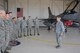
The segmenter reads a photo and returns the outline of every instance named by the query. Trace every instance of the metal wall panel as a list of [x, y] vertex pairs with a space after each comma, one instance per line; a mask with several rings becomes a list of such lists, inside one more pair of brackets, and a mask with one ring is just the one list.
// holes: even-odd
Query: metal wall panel
[[1, 10], [4, 9], [4, 0], [0, 0], [0, 8]]

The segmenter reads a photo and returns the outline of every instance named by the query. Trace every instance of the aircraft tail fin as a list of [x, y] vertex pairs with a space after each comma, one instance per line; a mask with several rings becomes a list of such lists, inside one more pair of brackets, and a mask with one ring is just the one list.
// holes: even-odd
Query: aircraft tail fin
[[55, 15], [52, 14], [50, 7], [48, 7], [49, 17], [49, 19], [54, 19]]

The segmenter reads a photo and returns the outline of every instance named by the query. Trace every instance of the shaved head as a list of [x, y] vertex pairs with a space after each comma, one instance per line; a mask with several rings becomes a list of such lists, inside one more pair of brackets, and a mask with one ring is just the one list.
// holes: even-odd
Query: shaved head
[[6, 14], [4, 10], [0, 10], [0, 14], [1, 16], [5, 16], [5, 14]]
[[0, 14], [1, 13], [5, 14], [5, 11], [4, 10], [0, 10]]
[[6, 14], [4, 10], [0, 10], [0, 16], [4, 19], [6, 19]]

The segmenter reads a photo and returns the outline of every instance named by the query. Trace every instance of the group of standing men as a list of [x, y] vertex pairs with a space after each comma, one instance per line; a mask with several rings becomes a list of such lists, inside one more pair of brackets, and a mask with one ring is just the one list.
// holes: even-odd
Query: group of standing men
[[9, 48], [10, 35], [13, 33], [10, 33], [12, 28], [11, 23], [9, 19], [11, 15], [9, 14], [11, 13], [7, 14], [6, 14], [4, 10], [0, 10], [0, 53], [8, 53], [7, 50], [8, 46]]
[[[34, 19], [34, 21], [31, 19], [31, 16], [28, 17], [27, 21], [26, 18], [24, 16], [23, 19], [21, 20], [19, 18], [16, 18], [16, 17], [12, 17], [12, 12], [6, 13], [4, 10], [0, 10], [0, 53], [9, 53], [7, 50], [8, 50], [8, 48], [11, 49], [12, 46], [11, 45], [15, 45], [17, 43], [15, 42], [17, 40], [17, 38], [22, 37], [22, 36], [29, 36], [30, 35], [32, 36], [31, 30], [32, 30], [32, 23], [34, 23], [34, 35], [36, 35], [36, 32], [37, 32], [37, 35], [39, 35], [39, 22], [37, 16], [36, 19]], [[12, 44], [10, 45], [10, 44]]]
[[[19, 38], [23, 36], [30, 36], [28, 35], [32, 36], [32, 31], [31, 33], [32, 29], [32, 22], [34, 25], [34, 35], [36, 35], [36, 32], [38, 36], [39, 34], [39, 21], [37, 17], [33, 20], [32, 20], [30, 15], [26, 21], [26, 19], [24, 16], [23, 19], [18, 18], [14, 17], [12, 19], [12, 13], [11, 12], [7, 13], [3, 10], [0, 10], [0, 53], [10, 53], [6, 50], [11, 49], [12, 45], [14, 46], [14, 45], [18, 43], [14, 42]], [[56, 36], [57, 44], [56, 48], [59, 48], [62, 44], [62, 39], [61, 41], [63, 33], [65, 30], [63, 23], [61, 21], [61, 17], [57, 17], [56, 30]]]
[[18, 27], [18, 31], [19, 37], [26, 36], [30, 36], [28, 35], [32, 36], [32, 31], [33, 25], [34, 23], [34, 34], [35, 36], [37, 32], [37, 35], [41, 35], [39, 33], [39, 21], [37, 17], [33, 20], [32, 20], [30, 15], [26, 21], [26, 18], [24, 16], [23, 19], [18, 18], [17, 22], [18, 24], [17, 23]]

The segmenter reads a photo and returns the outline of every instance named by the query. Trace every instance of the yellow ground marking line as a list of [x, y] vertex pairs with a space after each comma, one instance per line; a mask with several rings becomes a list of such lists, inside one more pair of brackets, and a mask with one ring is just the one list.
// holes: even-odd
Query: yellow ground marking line
[[[43, 40], [39, 38], [34, 38], [27, 36], [29, 37], [25, 37], [32, 40], [42, 41], [41, 42], [54, 44], [55, 43], [57, 43], [55, 41]], [[66, 45], [71, 45], [80, 46], [80, 44], [73, 43], [67, 42], [62, 43]]]

